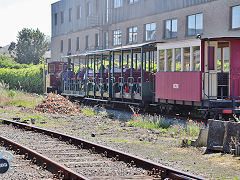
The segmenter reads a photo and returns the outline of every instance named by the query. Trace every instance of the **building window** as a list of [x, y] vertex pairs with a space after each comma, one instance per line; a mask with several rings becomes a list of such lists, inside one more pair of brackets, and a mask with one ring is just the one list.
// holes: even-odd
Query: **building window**
[[109, 42], [107, 41], [109, 41], [109, 37], [107, 36], [109, 36], [108, 32], [105, 32], [104, 35], [104, 47], [106, 50], [109, 46]]
[[236, 6], [232, 7], [232, 29], [240, 28], [240, 5], [238, 6]]
[[177, 19], [172, 19], [170, 20], [166, 20], [165, 23], [165, 38], [176, 38], [177, 36]]
[[71, 50], [71, 39], [68, 39], [68, 52], [72, 51]]
[[65, 23], [64, 22], [64, 13], [65, 12], [61, 11], [61, 24]]
[[137, 27], [132, 27], [128, 28], [128, 43], [136, 43], [137, 41]]
[[90, 2], [87, 3], [86, 12], [86, 16], [87, 16], [91, 15], [92, 11], [92, 7]]
[[99, 48], [99, 43], [100, 45], [99, 40], [99, 34], [97, 32], [95, 35], [95, 47], [98, 48]]
[[190, 36], [200, 34], [204, 33], [203, 32], [203, 15], [201, 12], [200, 14], [196, 14], [189, 16], [188, 17], [188, 30], [187, 34]]
[[145, 40], [147, 41], [156, 40], [156, 23], [152, 23], [150, 24], [146, 24], [145, 27]]
[[129, 4], [133, 4], [139, 1], [140, 0], [129, 0]]
[[57, 13], [55, 13], [54, 16], [54, 21], [56, 27], [57, 24]]
[[117, 8], [122, 7], [122, 0], [114, 0], [114, 8]]
[[89, 47], [88, 40], [88, 36], [86, 36], [85, 39], [85, 49], [88, 49]]
[[63, 53], [63, 40], [61, 40], [60, 47], [60, 52]]
[[77, 19], [80, 19], [81, 17], [81, 10], [82, 10], [80, 5], [78, 5], [77, 8], [77, 13], [76, 11], [77, 15]]
[[76, 42], [76, 51], [80, 50], [80, 39], [81, 38], [77, 37]]
[[69, 8], [69, 22], [73, 21], [72, 20], [72, 8]]
[[121, 45], [121, 30], [116, 30], [114, 31], [113, 32], [113, 43], [114, 47], [116, 45]]

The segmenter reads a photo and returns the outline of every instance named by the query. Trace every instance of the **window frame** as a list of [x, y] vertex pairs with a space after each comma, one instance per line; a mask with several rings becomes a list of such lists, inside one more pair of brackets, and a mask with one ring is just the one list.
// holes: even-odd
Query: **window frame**
[[120, 29], [117, 29], [113, 31], [113, 46], [118, 46], [122, 44], [122, 33]]
[[99, 33], [95, 33], [95, 48], [99, 48], [100, 44], [100, 42]]
[[[131, 26], [133, 27], [129, 27], [127, 30], [128, 33], [127, 34], [128, 42], [127, 40], [128, 44], [133, 44], [138, 42], [138, 27], [136, 26]], [[134, 42], [134, 38], [136, 34], [136, 39]], [[130, 41], [130, 36], [132, 39], [132, 41]], [[133, 30], [136, 29], [136, 31]], [[132, 32], [129, 31], [132, 30]], [[130, 34], [131, 32], [131, 36]]]
[[[156, 41], [156, 34], [157, 24], [154, 22], [150, 23], [145, 24], [144, 28], [145, 26], [145, 29], [144, 38], [146, 42], [151, 41]], [[149, 40], [147, 37], [148, 33], [147, 35], [147, 25], [150, 25], [150, 31], [154, 31], [152, 29], [152, 25], [155, 24], [155, 28], [154, 32], [155, 30], [154, 35], [155, 33], [154, 39], [150, 38]]]
[[72, 41], [70, 37], [68, 40], [68, 52], [71, 52], [72, 48]]
[[134, 4], [139, 2], [141, 0], [128, 0], [128, 4]]
[[85, 48], [86, 50], [89, 49], [89, 36], [87, 34], [85, 37]]
[[119, 8], [123, 6], [123, 0], [114, 0], [113, 5], [114, 8]]
[[[179, 37], [178, 36], [178, 22], [177, 18], [171, 18], [173, 19], [168, 19], [164, 21], [164, 39], [171, 39]], [[176, 36], [173, 36], [173, 21], [176, 21], [177, 23], [177, 27]], [[167, 22], [170, 21], [170, 26], [169, 37], [166, 36], [167, 28]]]
[[77, 37], [76, 40], [76, 51], [79, 51], [80, 49], [80, 37]]
[[[187, 16], [187, 24], [186, 22], [187, 29], [186, 27], [187, 32], [186, 35], [189, 36], [194, 36], [198, 34], [201, 34], [202, 36], [203, 32], [203, 22], [204, 24], [203, 20], [204, 22], [204, 17], [202, 12], [194, 14], [192, 14]], [[194, 16], [194, 32], [195, 30], [194, 34], [189, 34], [190, 30], [189, 32], [189, 17], [192, 17], [190, 16]], [[202, 24], [202, 30], [201, 28], [202, 32], [201, 33], [197, 33], [197, 15], [202, 15], [202, 22], [201, 26]]]
[[54, 15], [54, 25], [57, 26], [58, 22], [58, 14], [56, 12]]
[[240, 30], [240, 25], [239, 27], [233, 28], [233, 8], [235, 7], [239, 7], [240, 9], [240, 3], [239, 5], [235, 5], [230, 7], [231, 8], [230, 13], [231, 22], [230, 25], [230, 30]]
[[72, 20], [72, 8], [69, 8], [69, 12], [68, 10], [69, 14], [68, 12], [69, 18], [70, 19], [68, 19], [70, 23]]
[[61, 40], [60, 45], [60, 52], [63, 53], [64, 47], [64, 42], [65, 41]]
[[61, 24], [65, 23], [64, 22], [64, 11], [61, 11]]
[[82, 16], [82, 9], [81, 5], [78, 5], [76, 9], [77, 9], [76, 12], [76, 18], [79, 20]]

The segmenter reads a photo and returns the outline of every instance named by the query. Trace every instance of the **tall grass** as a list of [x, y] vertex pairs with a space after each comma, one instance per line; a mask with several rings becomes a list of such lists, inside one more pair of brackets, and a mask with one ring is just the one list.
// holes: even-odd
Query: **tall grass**
[[168, 134], [172, 136], [183, 137], [197, 138], [200, 132], [201, 127], [205, 126], [204, 125], [200, 123], [194, 122], [191, 119], [190, 121], [185, 123], [186, 124], [180, 123], [173, 123], [173, 121], [170, 121], [170, 120], [160, 116], [154, 115], [156, 116], [148, 115], [144, 116], [140, 114], [134, 114], [131, 119], [128, 123], [130, 126], [144, 128], [152, 130], [159, 130]]
[[9, 85], [5, 83], [2, 81], [0, 81], [0, 104], [1, 106], [10, 105], [14, 105], [19, 106], [19, 105], [27, 107], [33, 107], [40, 103], [43, 98], [43, 96], [34, 94], [31, 94], [23, 91], [17, 90], [12, 90], [9, 89]]
[[137, 114], [139, 115], [132, 116], [131, 120], [127, 123], [130, 125], [136, 127], [138, 127], [150, 129], [166, 129], [170, 127], [172, 123], [164, 118], [160, 116], [155, 116], [147, 115], [145, 116], [141, 115]]

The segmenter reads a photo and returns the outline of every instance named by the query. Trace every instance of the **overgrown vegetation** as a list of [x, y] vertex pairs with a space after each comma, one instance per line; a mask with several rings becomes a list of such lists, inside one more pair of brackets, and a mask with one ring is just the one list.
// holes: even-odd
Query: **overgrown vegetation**
[[43, 98], [43, 96], [41, 96], [34, 94], [30, 94], [23, 91], [17, 90], [9, 90], [9, 86], [3, 82], [0, 82], [0, 104], [1, 106], [8, 105], [12, 105], [29, 107], [33, 107], [40, 103]]
[[130, 121], [128, 121], [128, 124], [134, 127], [139, 127], [148, 129], [153, 130], [160, 130], [161, 132], [165, 132], [170, 135], [172, 136], [183, 137], [190, 137], [190, 139], [195, 139], [198, 137], [201, 127], [205, 126], [204, 125], [196, 122], [194, 122], [191, 120], [185, 124], [175, 124], [167, 119], [163, 117], [159, 116], [151, 116], [149, 115], [145, 116], [138, 114], [137, 115], [133, 115]]
[[4, 56], [0, 56], [0, 80], [9, 85], [9, 89], [14, 89], [23, 90], [31, 93], [35, 93], [42, 94], [43, 92], [43, 69], [42, 65], [33, 65], [19, 64], [15, 62], [12, 58], [9, 58]]

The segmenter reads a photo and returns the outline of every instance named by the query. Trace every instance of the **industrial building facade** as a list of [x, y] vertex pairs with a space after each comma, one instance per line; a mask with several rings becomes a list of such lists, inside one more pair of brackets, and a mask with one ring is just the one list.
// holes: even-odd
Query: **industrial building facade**
[[201, 38], [224, 37], [240, 37], [240, 0], [62, 0], [52, 4], [52, 61], [57, 61], [63, 56], [83, 53], [89, 51], [114, 48], [128, 45], [154, 41], [159, 42], [172, 42], [196, 39], [196, 35], [201, 35]]

